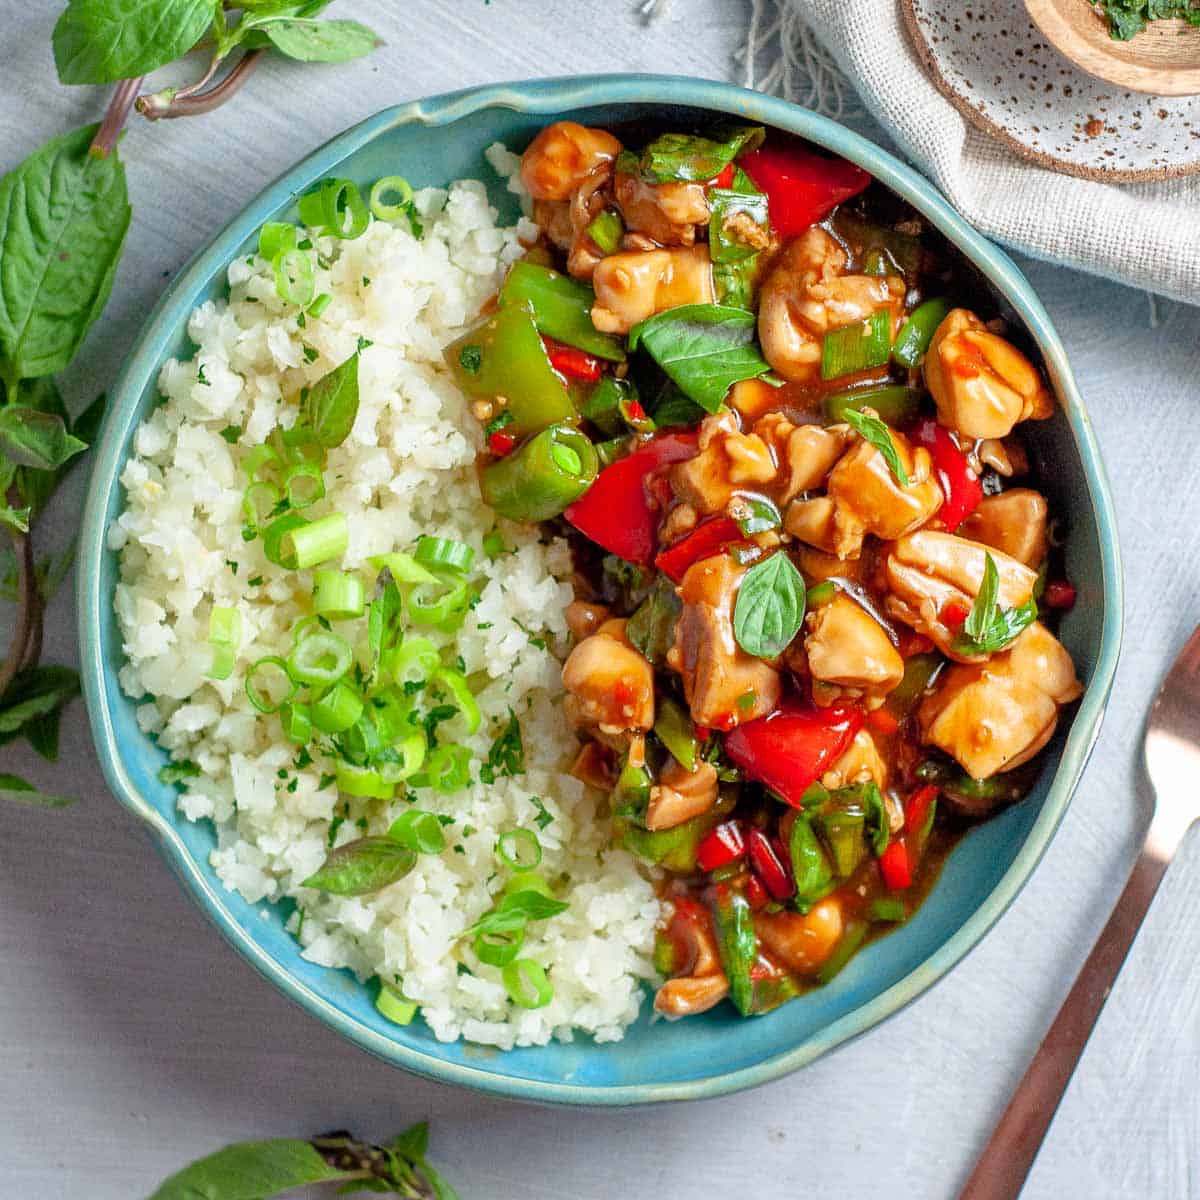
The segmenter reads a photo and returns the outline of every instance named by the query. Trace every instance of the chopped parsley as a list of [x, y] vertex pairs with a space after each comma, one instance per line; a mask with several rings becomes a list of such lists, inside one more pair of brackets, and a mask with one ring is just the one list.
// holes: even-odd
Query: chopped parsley
[[305, 361], [311, 364], [319, 357], [319, 351], [312, 347], [307, 345], [303, 345], [302, 350]]
[[458, 361], [463, 370], [472, 375], [477, 374], [481, 368], [482, 360], [482, 353], [480, 345], [470, 344], [461, 348], [458, 357]]
[[230, 560], [225, 560], [225, 564], [230, 570], [232, 574], [237, 575], [239, 569], [239, 565], [236, 561]]
[[529, 638], [531, 645], [540, 650], [546, 650], [547, 644], [543, 637], [536, 635], [517, 618], [512, 618], [515, 625], [525, 633]]
[[256, 575], [247, 581], [248, 586], [260, 586], [263, 582], [263, 577], [260, 575]]
[[360, 335], [357, 340], [357, 351], [360, 352], [370, 347], [374, 344], [371, 340]]
[[205, 374], [204, 364], [200, 364], [198, 367], [197, 376], [197, 383], [206, 386], [210, 386], [210, 383]]
[[493, 784], [498, 776], [511, 777], [523, 774], [525, 769], [523, 740], [519, 720], [511, 710], [509, 719], [490, 747], [486, 761], [480, 768], [480, 780], [486, 784]]
[[318, 790], [324, 790], [332, 786], [336, 783], [336, 776], [329, 774], [321, 774], [319, 778]]
[[220, 430], [220, 435], [228, 444], [236, 444], [241, 436], [242, 430], [240, 426], [231, 424]]
[[555, 818], [546, 808], [542, 798], [537, 796], [531, 796], [530, 800], [539, 814], [535, 817], [535, 823], [540, 830], [544, 830]]
[[159, 770], [157, 777], [160, 782], [169, 785], [183, 782], [188, 779], [201, 776], [201, 769], [196, 763], [189, 760], [175, 763], [170, 763]]

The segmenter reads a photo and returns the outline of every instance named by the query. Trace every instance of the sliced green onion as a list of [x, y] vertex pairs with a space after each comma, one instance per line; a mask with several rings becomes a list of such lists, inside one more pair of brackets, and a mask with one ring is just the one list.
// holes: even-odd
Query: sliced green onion
[[315, 272], [311, 254], [297, 249], [292, 249], [278, 255], [273, 261], [276, 294], [285, 302], [303, 308], [309, 305], [313, 299], [315, 291]]
[[547, 977], [545, 969], [533, 959], [517, 959], [502, 967], [502, 979], [512, 1001], [519, 1006], [528, 1009], [537, 1009], [549, 1004], [553, 997], [554, 990]]
[[418, 1010], [418, 1004], [408, 1000], [399, 992], [385, 984], [381, 984], [380, 990], [375, 1002], [376, 1009], [387, 1020], [400, 1026], [407, 1026], [412, 1022]]
[[247, 696], [251, 703], [259, 712], [269, 715], [276, 712], [294, 696], [297, 686], [288, 671], [287, 663], [279, 656], [264, 656], [253, 663], [247, 672], [244, 685]]
[[907, 908], [902, 900], [892, 897], [885, 897], [874, 900], [870, 907], [869, 914], [872, 921], [897, 923], [905, 921], [907, 914]]
[[304, 517], [294, 512], [288, 512], [278, 518], [263, 531], [263, 551], [268, 561], [291, 570], [297, 567], [295, 553], [290, 541], [291, 532], [308, 524]]
[[439, 854], [446, 848], [446, 839], [442, 824], [437, 815], [426, 810], [418, 809], [408, 809], [389, 828], [387, 836], [407, 846], [419, 854]]
[[830, 956], [818, 972], [816, 977], [819, 983], [826, 984], [842, 970], [862, 944], [869, 930], [869, 926], [866, 922], [851, 918], [845, 926], [841, 937]]
[[340, 512], [335, 512], [311, 522], [305, 522], [284, 532], [280, 543], [283, 565], [303, 570], [341, 556], [348, 546], [348, 524], [345, 515]]
[[312, 739], [312, 725], [309, 706], [301, 703], [285, 703], [280, 708], [279, 713], [284, 733], [289, 740], [303, 745]]
[[903, 385], [885, 385], [885, 386], [837, 392], [826, 396], [823, 402], [825, 418], [828, 424], [845, 423], [847, 411], [860, 411], [865, 407], [871, 407], [885, 423], [895, 426], [904, 425], [916, 416], [920, 406], [919, 393]]
[[426, 680], [440, 668], [440, 657], [437, 649], [429, 639], [412, 636], [387, 652], [381, 664], [383, 672], [396, 683], [402, 683], [408, 680]]
[[479, 729], [481, 722], [481, 714], [477, 703], [470, 690], [466, 677], [456, 669], [442, 667], [433, 674], [433, 681], [445, 687], [452, 697], [464, 724], [467, 736], [473, 735]]
[[450, 583], [439, 581], [434, 584], [419, 584], [408, 594], [407, 605], [410, 619], [416, 624], [439, 625], [453, 617], [466, 613], [470, 598], [467, 582]]
[[396, 743], [393, 748], [400, 757], [400, 762], [386, 762], [380, 765], [380, 771], [384, 778], [394, 782], [400, 782], [408, 779], [417, 773], [423, 765], [427, 751], [427, 741], [423, 733], [412, 733]]
[[307, 310], [307, 315], [315, 319], [320, 317], [331, 302], [332, 298], [331, 293], [320, 293], [309, 306]]
[[315, 462], [300, 462], [288, 468], [288, 473], [283, 476], [283, 490], [287, 493], [288, 503], [295, 509], [306, 509], [309, 505], [325, 498], [325, 477]]
[[513, 930], [492, 932], [483, 930], [475, 936], [473, 946], [476, 956], [485, 964], [503, 968], [514, 961], [522, 948], [525, 938], [525, 929], [518, 928]]
[[292, 628], [292, 645], [294, 649], [301, 641], [315, 633], [324, 629], [318, 617], [314, 613], [300, 619]]
[[[369, 197], [369, 205], [372, 214], [379, 220], [392, 222], [402, 217], [407, 217], [414, 198], [413, 188], [404, 177], [397, 175], [382, 177], [372, 186]], [[399, 198], [389, 204], [385, 198], [390, 192]]]
[[344, 681], [339, 681], [311, 705], [311, 717], [313, 725], [323, 733], [332, 734], [343, 732], [355, 724], [361, 716], [364, 708], [364, 701], [354, 688]]
[[387, 569], [397, 583], [422, 583], [431, 584], [437, 582], [437, 576], [418, 564], [411, 555], [401, 552], [394, 552], [372, 557], [368, 561], [371, 566], [378, 571]]
[[919, 305], [909, 316], [900, 329], [892, 350], [892, 357], [897, 363], [910, 368], [918, 367], [925, 357], [937, 328], [952, 309], [948, 300], [941, 298], [933, 298]]
[[460, 789], [470, 782], [469, 770], [470, 752], [466, 747], [451, 744], [438, 746], [429, 753], [425, 770], [420, 777], [422, 782], [413, 781], [416, 786], [428, 786], [445, 793], [451, 793]]
[[502, 890], [505, 895], [509, 895], [524, 891], [533, 891], [548, 898], [553, 898], [553, 892], [549, 884], [541, 874], [535, 871], [519, 871], [510, 876], [503, 886]]
[[384, 779], [380, 772], [370, 768], [357, 766], [348, 762], [338, 761], [335, 770], [336, 785], [339, 791], [352, 796], [389, 800], [393, 798], [395, 793], [395, 784]]
[[619, 214], [611, 209], [605, 209], [589, 223], [585, 231], [605, 256], [616, 252], [619, 247], [624, 230], [623, 222]]
[[305, 423], [299, 422], [290, 429], [278, 431], [278, 437], [288, 461], [292, 463], [309, 463], [322, 466], [325, 450], [318, 441], [312, 428]]
[[762, 496], [742, 496], [737, 499], [738, 510], [733, 513], [742, 534], [748, 537], [777, 528], [783, 523], [779, 510], [771, 500]]
[[465, 574], [470, 571], [476, 553], [469, 545], [453, 539], [447, 539], [423, 534], [417, 544], [413, 556], [417, 563], [429, 568], [446, 570], [458, 574]]
[[368, 227], [370, 216], [360, 191], [352, 181], [341, 179], [325, 180], [318, 190], [301, 197], [298, 206], [300, 219], [307, 226], [320, 228], [320, 233], [340, 239], [351, 239], [360, 236]]
[[246, 526], [256, 534], [272, 514], [282, 498], [280, 490], [270, 483], [260, 479], [249, 484], [243, 495], [242, 509]]
[[318, 630], [304, 637], [294, 646], [288, 661], [289, 672], [297, 682], [311, 685], [328, 686], [337, 682], [349, 671], [353, 661], [353, 652], [350, 645], [344, 638], [324, 630]]
[[241, 465], [242, 469], [251, 480], [260, 480], [268, 467], [274, 467], [280, 463], [280, 456], [273, 446], [267, 443], [263, 443], [249, 449], [243, 457]]
[[333, 621], [347, 620], [363, 616], [365, 608], [365, 590], [361, 578], [356, 575], [330, 570], [318, 570], [313, 573], [313, 603], [315, 613]]
[[371, 697], [371, 714], [382, 743], [390, 747], [395, 745], [403, 738], [412, 734], [413, 724], [411, 718], [414, 702], [397, 688], [389, 687]]
[[806, 607], [810, 609], [828, 602], [833, 599], [837, 591], [837, 587], [832, 580], [826, 580], [809, 588], [806, 594]]
[[507, 548], [503, 535], [497, 530], [492, 530], [483, 537], [482, 545], [485, 555], [490, 559], [494, 559], [505, 552]]
[[822, 348], [821, 377], [827, 380], [875, 367], [886, 365], [891, 355], [891, 327], [892, 315], [890, 309], [882, 309], [865, 320], [832, 330], [825, 334]]
[[211, 679], [226, 680], [232, 673], [242, 636], [242, 619], [240, 611], [236, 607], [214, 606], [210, 614], [208, 641], [213, 650], [212, 666], [208, 674]]
[[496, 851], [498, 857], [504, 865], [515, 871], [532, 870], [540, 864], [543, 856], [541, 844], [536, 834], [526, 829], [515, 829], [507, 831], [500, 836], [497, 842]]
[[295, 225], [287, 222], [267, 222], [262, 227], [259, 234], [258, 253], [264, 259], [272, 263], [280, 254], [296, 249], [297, 239], [297, 230]]

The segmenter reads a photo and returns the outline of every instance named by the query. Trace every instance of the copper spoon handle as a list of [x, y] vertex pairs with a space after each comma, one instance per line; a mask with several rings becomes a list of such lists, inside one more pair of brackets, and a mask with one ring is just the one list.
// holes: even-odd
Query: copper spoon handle
[[1079, 1059], [1163, 877], [1175, 846], [1165, 854], [1153, 830], [1135, 864], [1126, 886], [1111, 915], [963, 1189], [958, 1200], [1014, 1200], [1018, 1196]]

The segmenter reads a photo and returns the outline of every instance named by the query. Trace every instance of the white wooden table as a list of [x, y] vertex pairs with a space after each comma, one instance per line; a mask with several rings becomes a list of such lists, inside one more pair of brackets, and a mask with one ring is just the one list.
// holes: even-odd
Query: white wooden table
[[[63, 812], [0, 810], [0, 1191], [15, 1200], [140, 1198], [186, 1161], [231, 1140], [349, 1127], [380, 1138], [428, 1114], [436, 1157], [467, 1200], [640, 1200], [657, 1196], [946, 1198], [962, 1181], [1114, 900], [1134, 852], [1145, 796], [1136, 754], [1143, 715], [1166, 661], [1200, 618], [1200, 490], [1196, 484], [1200, 309], [1161, 304], [1155, 329], [1146, 296], [1043, 264], [1028, 267], [1070, 350], [1113, 475], [1128, 576], [1127, 646], [1100, 744], [1064, 826], [1029, 886], [982, 946], [931, 994], [882, 1028], [788, 1080], [726, 1100], [632, 1112], [561, 1111], [501, 1102], [409, 1077], [368, 1057], [288, 1003], [229, 950], [182, 893], [142, 832], [105, 791], [80, 704], [65, 721], [61, 762], [49, 768], [24, 748], [0, 748], [0, 765], [84, 798]], [[389, 103], [484, 81], [600, 70], [664, 71], [730, 79], [748, 6], [734, 0], [674, 0], [664, 20], [643, 27], [630, 0], [415, 0], [341, 0], [336, 13], [367, 20], [389, 43], [368, 61], [343, 68], [266, 66], [231, 106], [205, 119], [132, 127], [123, 146], [135, 216], [113, 299], [74, 371], [67, 397], [78, 408], [110, 380], [150, 306], [175, 269], [275, 175], [332, 134]], [[1032, 1200], [1143, 1197], [1164, 1200], [1200, 1195], [1200, 851], [1195, 838], [1168, 880], [1054, 1126], [1026, 1194]], [[0, 0], [0, 166], [7, 169], [53, 133], [100, 117], [102, 95], [56, 85], [48, 40], [60, 3]], [[66, 586], [50, 609], [47, 660], [73, 661], [74, 609]], [[54, 504], [48, 531], [65, 541], [78, 521], [81, 478]]]

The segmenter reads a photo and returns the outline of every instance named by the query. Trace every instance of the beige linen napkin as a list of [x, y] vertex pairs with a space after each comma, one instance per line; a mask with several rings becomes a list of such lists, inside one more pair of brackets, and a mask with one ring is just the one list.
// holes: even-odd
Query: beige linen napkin
[[979, 230], [1019, 251], [1190, 303], [1200, 303], [1200, 174], [1156, 183], [1110, 184], [1065, 176], [1018, 157], [988, 135], [974, 128], [938, 90], [926, 75], [904, 29], [896, 0], [752, 0], [752, 24], [746, 53], [746, 83], [839, 116], [844, 108], [841, 73], [848, 79], [871, 114], [910, 158]]

